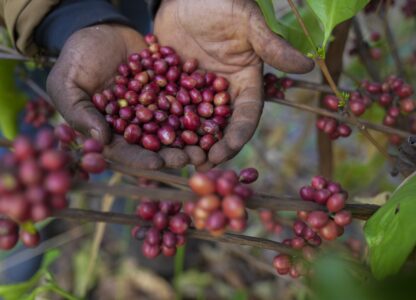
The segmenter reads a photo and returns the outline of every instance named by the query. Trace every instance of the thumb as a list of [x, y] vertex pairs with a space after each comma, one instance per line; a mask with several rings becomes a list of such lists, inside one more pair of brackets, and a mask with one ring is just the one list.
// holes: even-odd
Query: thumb
[[281, 71], [289, 73], [306, 73], [312, 70], [314, 66], [314, 62], [310, 59], [294, 48], [288, 43], [270, 30], [264, 19], [264, 18], [259, 8], [257, 8], [255, 12], [251, 14], [249, 21], [249, 30], [248, 39], [256, 53], [263, 61]]
[[73, 83], [63, 82], [62, 77], [55, 75], [52, 71], [47, 80], [47, 90], [56, 108], [71, 127], [85, 135], [90, 136], [105, 144], [111, 143], [111, 133], [110, 128], [105, 119], [92, 103], [88, 94]]

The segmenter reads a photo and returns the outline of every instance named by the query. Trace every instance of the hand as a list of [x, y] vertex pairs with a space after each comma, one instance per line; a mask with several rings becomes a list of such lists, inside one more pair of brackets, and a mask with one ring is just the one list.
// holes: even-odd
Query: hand
[[79, 30], [70, 37], [64, 46], [56, 63], [48, 77], [47, 84], [47, 90], [53, 101], [56, 108], [73, 128], [82, 133], [95, 138], [107, 145], [105, 155], [112, 161], [136, 168], [155, 169], [161, 168], [163, 165], [176, 167], [178, 162], [185, 165], [188, 161], [188, 156], [182, 151], [178, 149], [165, 149], [157, 153], [146, 150], [136, 145], [130, 145], [120, 135], [112, 137], [111, 130], [104, 117], [94, 106], [91, 101], [92, 95], [96, 92], [104, 89], [111, 85], [113, 79], [116, 74], [118, 65], [126, 61], [129, 55], [134, 52], [138, 52], [147, 47], [141, 35], [128, 27], [117, 25], [99, 25]]
[[[161, 44], [171, 46], [184, 58], [198, 58], [201, 68], [220, 74], [230, 80], [230, 92], [233, 100], [233, 113], [223, 139], [214, 145], [210, 150], [208, 156], [208, 162], [201, 168], [206, 168], [234, 157], [250, 139], [254, 133], [261, 115], [263, 105], [262, 96], [262, 65], [263, 61], [282, 71], [290, 73], [305, 73], [312, 70], [314, 63], [292, 47], [269, 29], [264, 20], [262, 13], [253, 0], [163, 0], [155, 20], [155, 32]], [[194, 157], [190, 157], [191, 163], [198, 165], [199, 161], [204, 161], [204, 154], [194, 149]]]

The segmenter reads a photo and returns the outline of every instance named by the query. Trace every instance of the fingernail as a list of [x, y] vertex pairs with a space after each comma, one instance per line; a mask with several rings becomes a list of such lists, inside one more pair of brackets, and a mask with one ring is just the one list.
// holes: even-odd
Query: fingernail
[[100, 140], [100, 135], [98, 131], [99, 130], [93, 129], [91, 129], [90, 132], [90, 136], [95, 139]]

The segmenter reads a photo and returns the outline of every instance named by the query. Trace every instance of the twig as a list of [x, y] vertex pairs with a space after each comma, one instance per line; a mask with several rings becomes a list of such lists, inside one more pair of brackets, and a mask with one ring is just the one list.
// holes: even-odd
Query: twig
[[2, 45], [0, 45], [0, 52], [5, 52], [11, 54], [17, 55], [21, 55], [16, 49]]
[[[215, 237], [206, 232], [193, 229], [189, 229], [187, 235], [188, 237], [198, 239], [216, 242], [228, 243], [254, 247], [276, 251], [294, 255], [298, 254], [298, 252], [290, 247], [280, 243], [265, 239], [229, 233], [225, 233], [223, 236]], [[54, 217], [66, 219], [71, 219], [79, 221], [94, 222], [103, 222], [116, 224], [133, 225], [147, 225], [134, 215], [128, 215], [110, 212], [102, 212], [78, 209], [65, 209], [54, 214]]]
[[0, 53], [0, 60], [15, 60], [26, 61], [30, 60], [30, 58], [19, 55], [6, 53]]
[[[331, 112], [325, 109], [320, 108], [298, 103], [282, 99], [274, 98], [270, 98], [265, 100], [287, 106], [303, 110], [309, 112], [333, 118], [345, 123], [354, 124], [352, 120], [337, 113]], [[394, 128], [383, 125], [370, 122], [362, 120], [358, 121], [365, 126], [370, 129], [388, 134], [394, 134], [406, 138], [411, 135], [411, 133]]]
[[[110, 186], [106, 184], [97, 182], [93, 183], [87, 183], [78, 183], [73, 187], [73, 191], [83, 192], [94, 195], [102, 195], [107, 193], [116, 196], [125, 197], [130, 199], [139, 201], [143, 197], [148, 197], [153, 200], [168, 201], [174, 200], [183, 202], [186, 201], [194, 201], [198, 199], [197, 195], [189, 191], [177, 190], [169, 188], [157, 188], [133, 186], [120, 184], [116, 186]], [[308, 211], [320, 209], [321, 210], [327, 210], [324, 206], [311, 202], [304, 201], [292, 196], [277, 196], [258, 193], [247, 200], [246, 206], [251, 209], [255, 209], [266, 208], [275, 211], [296, 211], [303, 210]], [[376, 205], [356, 204], [348, 203], [345, 208], [352, 213], [355, 218], [362, 219], [367, 219], [380, 207]]]
[[149, 179], [154, 180], [171, 185], [176, 185], [187, 186], [187, 179], [182, 177], [165, 173], [160, 171], [156, 171], [139, 169], [132, 169], [131, 167], [118, 164], [110, 164], [109, 168], [114, 171], [120, 172], [127, 175], [138, 177], [144, 177]]

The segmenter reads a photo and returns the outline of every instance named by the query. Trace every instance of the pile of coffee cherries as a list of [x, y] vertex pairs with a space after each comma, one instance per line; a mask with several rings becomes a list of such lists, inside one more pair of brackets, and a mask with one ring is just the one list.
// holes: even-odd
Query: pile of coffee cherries
[[[53, 211], [64, 209], [67, 205], [66, 193], [70, 190], [72, 178], [76, 171], [96, 173], [105, 169], [105, 162], [101, 152], [103, 147], [96, 140], [86, 140], [82, 146], [83, 156], [78, 161], [66, 148], [75, 138], [75, 132], [66, 125], [61, 125], [56, 128], [55, 133], [49, 129], [40, 130], [33, 139], [25, 136], [18, 136], [13, 143], [13, 151], [6, 153], [0, 160], [0, 215], [3, 216], [0, 223], [0, 247], [5, 250], [13, 248], [17, 242], [20, 227], [20, 235], [24, 244], [29, 247], [37, 246], [40, 237], [33, 226], [24, 225], [40, 221], [50, 217]], [[33, 228], [26, 232], [25, 228]]]
[[183, 62], [177, 53], [171, 47], [159, 45], [157, 39], [154, 35], [150, 34], [144, 37], [149, 46], [140, 52], [131, 54], [128, 58], [128, 62], [119, 66], [114, 87], [93, 95], [92, 101], [98, 110], [104, 114], [107, 121], [117, 134], [123, 135], [126, 141], [131, 144], [136, 144], [152, 151], [159, 151], [163, 146], [177, 148], [182, 148], [187, 145], [197, 145], [207, 152], [223, 135], [223, 131], [227, 124], [227, 120], [231, 113], [231, 97], [228, 91], [229, 83], [224, 77], [198, 69], [198, 61], [194, 59], [189, 59]]
[[256, 169], [252, 168], [243, 169], [239, 174], [231, 170], [222, 171], [222, 170], [213, 169], [205, 173], [196, 173], [189, 179], [189, 185], [193, 191], [200, 197], [196, 202], [187, 202], [184, 208], [186, 213], [192, 216], [195, 228], [202, 230], [204, 229], [216, 236], [221, 235], [227, 227], [232, 230], [239, 232], [245, 230], [247, 223], [247, 213], [245, 207], [245, 202], [253, 193], [251, 189], [246, 185], [255, 181], [258, 177], [258, 173]]
[[279, 78], [275, 75], [271, 73], [266, 73], [263, 78], [264, 84], [264, 92], [267, 97], [273, 97], [281, 99], [285, 99], [285, 91], [290, 88], [294, 85], [294, 81], [292, 79], [285, 77]]
[[[153, 201], [147, 197], [143, 197], [136, 210], [136, 215], [143, 221], [152, 223], [148, 225], [137, 225], [131, 230], [132, 237], [138, 240], [143, 240], [142, 248], [142, 252], [144, 256], [150, 259], [156, 258], [160, 253], [168, 257], [176, 255], [177, 247], [184, 245], [186, 240], [185, 235], [191, 223], [191, 218], [185, 213], [181, 211], [182, 203], [175, 201]], [[140, 179], [139, 185], [148, 187], [157, 186], [156, 182]]]
[[[311, 201], [326, 206], [327, 211], [319, 210], [310, 212], [302, 211], [297, 212], [298, 218], [293, 225], [293, 231], [296, 236], [290, 239], [285, 239], [283, 243], [295, 249], [304, 250], [304, 255], [306, 259], [313, 248], [322, 244], [322, 239], [329, 241], [334, 240], [344, 233], [344, 227], [350, 224], [352, 220], [352, 216], [350, 212], [344, 209], [348, 195], [338, 183], [332, 182], [321, 176], [314, 176], [311, 181], [311, 185], [300, 188], [300, 196], [305, 201]], [[279, 274], [290, 274], [293, 278], [303, 274], [295, 264], [292, 264], [292, 259], [287, 254], [279, 254], [274, 259], [273, 264]]]
[[50, 118], [54, 115], [55, 111], [53, 107], [45, 100], [42, 97], [33, 101], [27, 102], [25, 109], [24, 122], [31, 125], [36, 128], [38, 128], [47, 123]]

